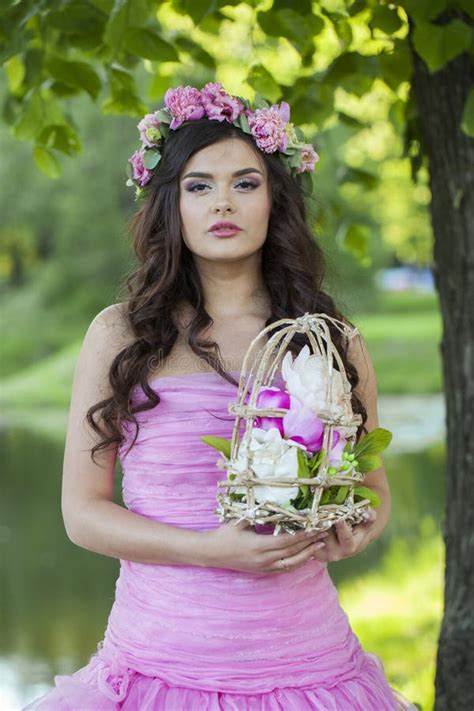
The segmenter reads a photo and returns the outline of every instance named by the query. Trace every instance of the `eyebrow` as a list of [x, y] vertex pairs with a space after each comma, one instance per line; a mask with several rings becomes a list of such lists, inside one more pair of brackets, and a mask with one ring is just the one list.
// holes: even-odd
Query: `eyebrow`
[[[250, 173], [257, 172], [263, 176], [262, 172], [256, 168], [244, 168], [234, 172], [231, 177], [236, 177]], [[198, 172], [191, 172], [184, 175], [183, 179], [190, 177], [211, 178], [214, 176], [210, 173]]]

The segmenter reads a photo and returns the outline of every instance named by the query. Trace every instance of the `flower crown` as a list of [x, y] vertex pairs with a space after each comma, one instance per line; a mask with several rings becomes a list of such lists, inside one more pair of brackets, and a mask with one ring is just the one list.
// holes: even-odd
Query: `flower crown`
[[[154, 170], [160, 162], [162, 149], [170, 130], [177, 130], [185, 123], [204, 118], [220, 121], [227, 121], [253, 137], [258, 148], [267, 154], [279, 151], [281, 159], [293, 176], [313, 171], [319, 157], [311, 144], [305, 143], [303, 131], [289, 122], [290, 110], [289, 104], [283, 101], [278, 105], [271, 105], [258, 93], [253, 109], [249, 101], [241, 97], [228, 94], [220, 83], [208, 82], [202, 90], [188, 85], [168, 89], [164, 97], [165, 107], [147, 115], [137, 124], [142, 144], [140, 149], [134, 152], [128, 162], [127, 171], [129, 178], [126, 185], [135, 186], [137, 198], [142, 194], [144, 186], [151, 180]], [[302, 179], [311, 194], [312, 182], [309, 175]]]

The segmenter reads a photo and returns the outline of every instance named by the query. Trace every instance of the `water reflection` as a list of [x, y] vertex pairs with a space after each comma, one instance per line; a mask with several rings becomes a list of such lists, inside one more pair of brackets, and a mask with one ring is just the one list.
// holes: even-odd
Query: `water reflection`
[[[4, 461], [3, 494], [0, 503], [0, 522], [2, 634], [0, 638], [0, 689], [3, 693], [2, 709], [17, 709], [49, 688], [54, 674], [71, 672], [86, 663], [103, 634], [114, 596], [114, 589], [119, 567], [118, 561], [80, 549], [68, 540], [64, 530], [60, 508], [60, 494], [63, 448], [60, 441], [18, 427], [0, 431], [0, 442]], [[439, 527], [444, 507], [443, 469], [444, 465], [444, 445], [438, 444], [418, 453], [385, 455], [386, 466], [391, 485], [393, 506], [391, 522], [381, 538], [360, 555], [330, 566], [332, 578], [338, 583], [377, 564], [394, 536], [408, 537], [416, 545], [420, 520], [430, 515]], [[114, 499], [120, 503], [120, 472], [118, 464]]]

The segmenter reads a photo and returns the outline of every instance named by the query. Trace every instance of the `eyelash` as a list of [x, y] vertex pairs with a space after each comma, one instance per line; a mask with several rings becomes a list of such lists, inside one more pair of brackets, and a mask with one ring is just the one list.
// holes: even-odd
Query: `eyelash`
[[[194, 183], [190, 185], [185, 189], [190, 192], [204, 192], [201, 190], [196, 190], [194, 189], [200, 186], [205, 186], [209, 187], [209, 185], [200, 181], [199, 183]], [[243, 180], [236, 184], [239, 185], [247, 184], [253, 189], [259, 187], [259, 183], [254, 182], [249, 180]], [[250, 191], [250, 188], [246, 188], [247, 191]]]

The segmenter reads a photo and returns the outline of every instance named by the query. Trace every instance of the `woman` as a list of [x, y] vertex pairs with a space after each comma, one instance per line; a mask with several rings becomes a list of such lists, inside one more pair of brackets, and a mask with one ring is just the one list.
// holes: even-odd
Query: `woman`
[[[238, 373], [250, 343], [264, 327], [283, 317], [319, 312], [342, 318], [322, 288], [324, 261], [306, 221], [303, 174], [313, 169], [318, 156], [289, 122], [288, 104], [253, 110], [245, 99], [228, 95], [220, 84], [207, 84], [202, 91], [187, 86], [167, 91], [164, 108], [139, 122], [142, 147], [131, 159], [131, 180], [143, 201], [134, 221], [134, 246], [139, 265], [127, 280], [129, 300], [103, 309], [93, 320], [86, 334], [75, 371], [64, 459], [62, 511], [69, 538], [80, 547], [120, 559], [121, 569], [104, 639], [87, 665], [70, 676], [56, 676], [56, 688], [26, 708], [32, 711], [77, 709], [94, 711], [122, 709], [270, 711], [276, 710], [375, 711], [414, 708], [390, 688], [378, 658], [363, 651], [340, 606], [325, 564], [359, 553], [382, 533], [390, 514], [390, 494], [383, 466], [366, 479], [383, 500], [377, 514], [352, 529], [344, 522], [328, 533], [263, 536], [244, 522], [219, 524], [215, 511], [216, 482], [223, 475], [216, 467], [216, 453], [200, 440], [206, 433], [229, 438], [234, 424], [226, 406], [236, 395]], [[354, 388], [353, 405], [367, 432], [378, 426], [374, 369], [361, 336], [346, 345], [338, 332], [332, 334]], [[124, 508], [112, 502], [113, 476], [117, 455], [122, 463]], [[305, 342], [295, 337], [290, 347], [296, 354]]]

